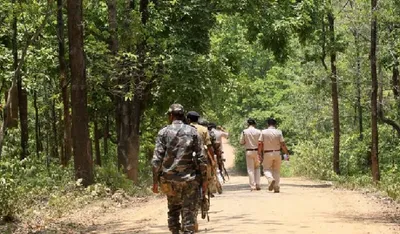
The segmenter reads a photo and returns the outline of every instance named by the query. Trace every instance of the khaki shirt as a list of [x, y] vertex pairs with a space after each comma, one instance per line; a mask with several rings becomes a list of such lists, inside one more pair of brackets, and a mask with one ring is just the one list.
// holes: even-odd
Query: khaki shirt
[[203, 126], [198, 124], [199, 123], [192, 123], [190, 124], [196, 128], [199, 135], [201, 136], [203, 144], [207, 146], [212, 145], [208, 131], [208, 129], [207, 128]]
[[259, 138], [259, 141], [263, 143], [264, 151], [269, 150], [277, 150], [277, 151], [281, 149], [281, 143], [284, 142], [282, 131], [277, 129], [274, 127], [270, 127], [267, 129], [262, 130], [261, 134]]
[[260, 130], [253, 127], [254, 126], [250, 126], [242, 132], [240, 138], [240, 144], [244, 145], [246, 149], [257, 149], [258, 147], [258, 141], [260, 137], [261, 132]]
[[222, 141], [222, 137], [228, 138], [229, 136], [230, 135], [226, 132], [220, 130], [214, 129], [212, 129], [212, 130], [214, 133], [216, 137], [216, 143], [221, 143]]

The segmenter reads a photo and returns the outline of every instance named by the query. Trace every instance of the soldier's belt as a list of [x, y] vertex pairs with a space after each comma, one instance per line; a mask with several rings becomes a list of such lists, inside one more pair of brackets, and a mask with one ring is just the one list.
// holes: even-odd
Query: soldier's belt
[[281, 150], [264, 150], [264, 154], [265, 153], [277, 152]]
[[257, 149], [246, 149], [246, 151], [257, 151], [259, 149], [255, 148]]

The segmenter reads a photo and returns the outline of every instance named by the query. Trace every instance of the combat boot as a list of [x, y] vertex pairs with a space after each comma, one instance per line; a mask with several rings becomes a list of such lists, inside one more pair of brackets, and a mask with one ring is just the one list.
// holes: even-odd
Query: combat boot
[[171, 234], [180, 234], [180, 231], [178, 230], [171, 230]]

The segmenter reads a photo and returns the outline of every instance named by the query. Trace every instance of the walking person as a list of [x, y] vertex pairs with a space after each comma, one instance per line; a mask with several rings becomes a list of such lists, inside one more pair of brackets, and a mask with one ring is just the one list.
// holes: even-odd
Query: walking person
[[161, 183], [161, 190], [167, 195], [168, 205], [168, 227], [172, 234], [179, 234], [181, 229], [180, 218], [180, 213], [182, 215], [183, 234], [191, 234], [195, 232], [195, 216], [197, 213], [197, 203], [193, 201], [199, 200], [200, 182], [202, 187], [202, 191], [206, 191], [207, 185], [207, 160], [203, 153], [202, 147], [202, 142], [195, 128], [183, 123], [184, 115], [183, 107], [179, 104], [172, 104], [167, 112], [170, 124], [159, 131], [157, 138], [152, 162], [153, 170], [153, 192], [158, 194], [158, 184]]
[[216, 156], [216, 159], [218, 166], [216, 171], [218, 180], [220, 184], [222, 184], [226, 181], [223, 175], [224, 171], [223, 168], [225, 168], [224, 165], [225, 157], [224, 159], [222, 144], [222, 138], [228, 139], [227, 138], [229, 137], [229, 133], [226, 132], [220, 129], [217, 129], [217, 125], [214, 123], [209, 123], [208, 127], [210, 131], [210, 136], [213, 134], [215, 137], [215, 143], [214, 152]]
[[259, 158], [257, 153], [258, 149], [258, 141], [260, 137], [261, 131], [255, 127], [257, 122], [251, 118], [247, 119], [248, 128], [244, 130], [241, 134], [240, 139], [240, 144], [244, 145], [246, 152], [246, 158], [247, 170], [249, 178], [249, 183], [251, 190], [260, 190], [260, 168], [259, 170], [260, 163]]
[[[212, 169], [216, 164], [215, 160], [214, 159], [214, 153], [209, 133], [207, 127], [205, 127], [199, 124], [200, 114], [195, 111], [189, 111], [187, 114], [187, 118], [186, 118], [188, 122], [193, 128], [197, 130], [199, 136], [201, 137], [202, 143], [203, 154], [205, 155], [207, 163], [207, 176], [208, 186], [204, 191], [206, 195], [207, 193], [209, 198], [212, 195], [208, 192], [211, 192], [212, 188], [215, 186], [212, 175]], [[195, 225], [195, 231], [198, 232], [199, 228], [197, 217], [198, 212], [196, 210]], [[199, 199], [197, 203], [198, 205], [198, 209], [200, 209], [201, 205], [200, 207], [201, 202]]]
[[281, 156], [281, 149], [289, 158], [289, 153], [285, 143], [282, 131], [276, 128], [277, 123], [275, 119], [269, 118], [267, 121], [267, 129], [262, 130], [261, 134], [259, 138], [258, 153], [263, 166], [264, 172], [269, 184], [268, 190], [270, 191], [274, 190], [275, 194], [280, 192], [280, 171], [282, 159]]

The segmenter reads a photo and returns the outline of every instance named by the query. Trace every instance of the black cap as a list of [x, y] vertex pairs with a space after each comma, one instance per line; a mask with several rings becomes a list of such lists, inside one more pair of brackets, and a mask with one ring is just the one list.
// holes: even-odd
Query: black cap
[[200, 116], [200, 114], [195, 111], [189, 111], [187, 115], [188, 118], [192, 117], [196, 117], [199, 118]]
[[249, 118], [247, 121], [248, 124], [251, 125], [256, 125], [256, 121], [252, 118]]
[[209, 123], [207, 120], [207, 119], [202, 118], [198, 120], [198, 123], [203, 126], [208, 127], [208, 123]]
[[184, 113], [184, 109], [182, 105], [177, 103], [173, 104], [169, 107], [167, 114], [176, 114], [183, 115]]
[[214, 123], [210, 122], [208, 126], [209, 127], [212, 129], [212, 128], [216, 128], [218, 126]]
[[277, 121], [273, 118], [268, 118], [267, 120], [267, 124], [270, 125], [271, 125], [275, 126], [277, 123]]

